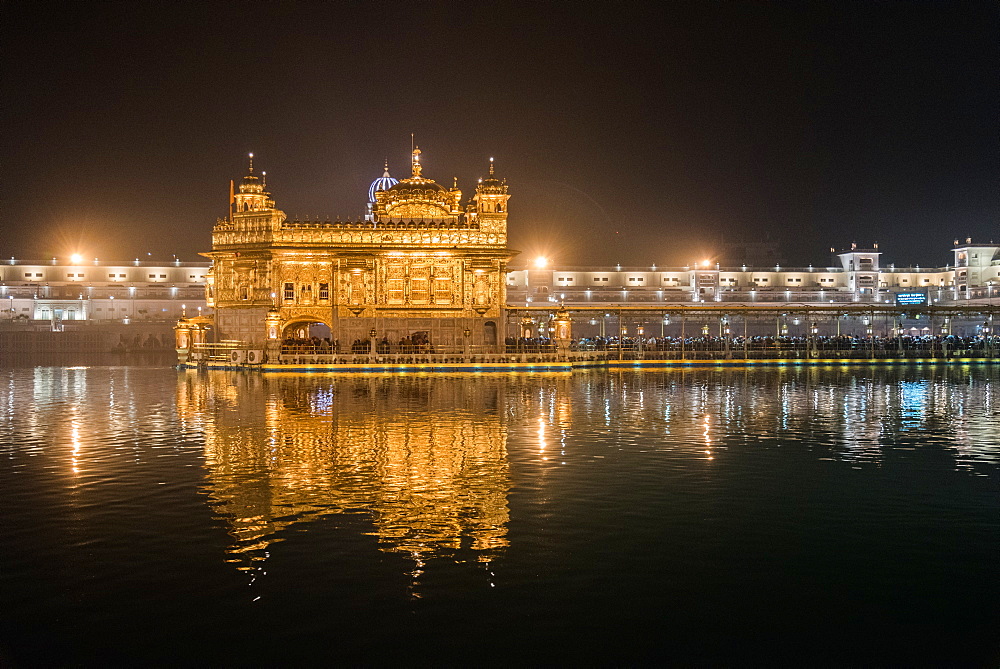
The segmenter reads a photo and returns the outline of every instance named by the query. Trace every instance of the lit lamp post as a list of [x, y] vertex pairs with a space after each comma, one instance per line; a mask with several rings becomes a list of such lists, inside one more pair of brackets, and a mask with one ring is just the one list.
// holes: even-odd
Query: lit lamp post
[[725, 355], [726, 359], [731, 359], [731, 341], [730, 343], [731, 328], [728, 319], [724, 317], [721, 321], [721, 324], [724, 341]]
[[377, 332], [374, 327], [369, 330], [370, 348], [370, 357], [374, 358], [376, 351], [376, 339]]
[[468, 357], [470, 352], [470, 343], [471, 331], [467, 326], [463, 331], [463, 351], [465, 356]]
[[272, 306], [268, 311], [265, 320], [266, 346], [269, 358], [273, 354], [280, 354], [280, 348], [281, 316], [279, 311], [276, 306]]
[[555, 315], [554, 323], [554, 336], [558, 348], [562, 353], [569, 349], [572, 335], [571, 331], [572, 323], [568, 312], [564, 309], [560, 309]]
[[175, 350], [177, 354], [179, 363], [183, 363], [187, 361], [190, 353], [191, 343], [191, 328], [192, 324], [186, 318], [182, 316], [174, 327], [175, 333]]
[[816, 322], [813, 322], [810, 327], [811, 350], [813, 357], [817, 357], [818, 349], [817, 334], [818, 336], [818, 326]]

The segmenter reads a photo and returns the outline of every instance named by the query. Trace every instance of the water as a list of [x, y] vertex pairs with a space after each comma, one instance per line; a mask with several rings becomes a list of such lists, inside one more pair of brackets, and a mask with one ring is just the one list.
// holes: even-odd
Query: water
[[836, 369], [599, 373], [569, 376], [325, 377], [179, 372], [167, 367], [8, 367], [0, 372], [0, 481], [5, 508], [0, 523], [0, 664], [19, 666], [77, 665], [498, 664], [807, 663], [995, 665], [1000, 658], [1000, 512], [1000, 370], [983, 368]]

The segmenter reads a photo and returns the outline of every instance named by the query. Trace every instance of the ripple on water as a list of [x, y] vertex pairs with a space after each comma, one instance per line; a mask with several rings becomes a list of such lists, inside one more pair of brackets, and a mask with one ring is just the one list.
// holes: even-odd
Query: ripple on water
[[[765, 370], [573, 375], [340, 378], [180, 373], [171, 369], [94, 368], [5, 370], [0, 376], [0, 483], [10, 507], [0, 524], [8, 551], [0, 578], [10, 609], [37, 620], [56, 603], [68, 601], [77, 631], [54, 620], [36, 632], [18, 626], [28, 640], [61, 634], [87, 645], [86, 637], [136, 624], [136, 600], [157, 613], [132, 646], [132, 660], [155, 657], [153, 638], [200, 635], [190, 612], [204, 612], [218, 638], [242, 638], [256, 660], [276, 658], [244, 635], [246, 629], [265, 629], [271, 642], [309, 649], [333, 630], [344, 630], [338, 648], [382, 647], [387, 631], [413, 648], [474, 638], [473, 627], [491, 628], [494, 651], [534, 638], [544, 620], [551, 645], [566, 658], [584, 659], [562, 639], [575, 638], [593, 662], [654, 657], [652, 645], [711, 647], [720, 611], [746, 622], [726, 627], [725, 635], [758, 650], [780, 630], [813, 635], [806, 622], [826, 610], [866, 649], [880, 648], [856, 621], [878, 620], [886, 644], [930, 620], [945, 637], [984, 631], [996, 620], [991, 579], [1000, 513], [996, 494], [1000, 452], [997, 370]], [[239, 664], [251, 654], [228, 656], [202, 656]], [[604, 646], [588, 645], [599, 620]], [[819, 608], [802, 608], [802, 592]]]

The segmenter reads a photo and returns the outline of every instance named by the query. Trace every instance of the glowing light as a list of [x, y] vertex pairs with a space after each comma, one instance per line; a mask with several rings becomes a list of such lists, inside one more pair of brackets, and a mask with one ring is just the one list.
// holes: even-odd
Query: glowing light
[[543, 256], [539, 256], [535, 258], [534, 263], [535, 267], [540, 269], [545, 268], [548, 264], [548, 259]]
[[710, 260], [706, 260], [708, 259], [704, 260], [701, 263], [703, 267], [707, 267], [710, 266]]
[[74, 264], [79, 264], [82, 262], [83, 258], [81, 254], [77, 253], [71, 255], [71, 262]]

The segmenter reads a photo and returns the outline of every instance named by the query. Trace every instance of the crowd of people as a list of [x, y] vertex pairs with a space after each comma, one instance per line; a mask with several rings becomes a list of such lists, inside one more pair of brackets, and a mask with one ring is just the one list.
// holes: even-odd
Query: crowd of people
[[727, 337], [709, 336], [675, 337], [598, 337], [575, 340], [573, 347], [577, 350], [613, 350], [676, 351], [687, 350], [718, 351], [739, 349], [757, 351], [796, 350], [812, 349], [829, 351], [854, 350], [956, 351], [961, 350], [981, 350], [1000, 344], [1000, 338], [947, 335], [857, 336], [843, 334], [839, 335], [793, 336], [733, 336]]
[[[426, 332], [416, 332], [401, 338], [395, 345], [385, 336], [375, 340], [375, 350], [378, 354], [401, 353], [405, 354], [422, 353], [434, 353], [435, 351]], [[307, 338], [287, 338], [282, 341], [281, 354], [337, 354], [343, 352], [339, 340], [314, 336]], [[349, 348], [349, 352], [353, 354], [370, 354], [372, 347], [372, 339], [354, 339]]]
[[[803, 350], [830, 351], [914, 351], [938, 353], [944, 355], [965, 351], [985, 351], [1000, 347], [1000, 337], [943, 335], [859, 336], [842, 334], [827, 336], [755, 336], [625, 337], [594, 337], [574, 339], [567, 344], [572, 351], [622, 351], [635, 352], [734, 351], [773, 352]], [[416, 332], [393, 343], [385, 336], [375, 340], [375, 352], [379, 354], [415, 354], [436, 352], [426, 332]], [[337, 339], [313, 337], [307, 338], [288, 338], [283, 341], [281, 351], [285, 354], [334, 354], [343, 352]], [[559, 347], [556, 340], [545, 338], [507, 337], [504, 348], [507, 353], [540, 353], [555, 352]], [[348, 350], [353, 354], [367, 354], [371, 352], [372, 339], [354, 339]]]

